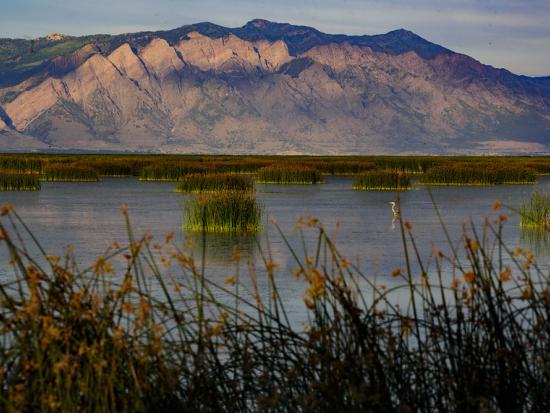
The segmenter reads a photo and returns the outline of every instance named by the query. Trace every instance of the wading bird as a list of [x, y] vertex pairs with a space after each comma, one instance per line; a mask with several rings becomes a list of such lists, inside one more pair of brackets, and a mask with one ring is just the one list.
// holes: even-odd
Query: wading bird
[[390, 229], [393, 231], [395, 230], [395, 224], [398, 219], [399, 219], [400, 215], [399, 207], [398, 207], [396, 202], [394, 201], [388, 202], [389, 205], [391, 205], [393, 216]]
[[394, 201], [392, 201], [387, 204], [391, 205], [392, 212], [394, 216], [394, 219], [399, 218], [400, 214], [399, 207], [398, 207], [396, 202]]

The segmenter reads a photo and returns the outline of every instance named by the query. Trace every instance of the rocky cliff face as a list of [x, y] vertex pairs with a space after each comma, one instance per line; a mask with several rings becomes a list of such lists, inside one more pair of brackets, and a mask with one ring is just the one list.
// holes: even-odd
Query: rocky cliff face
[[14, 84], [0, 86], [0, 126], [3, 150], [25, 146], [41, 148], [170, 152], [251, 153], [435, 153], [489, 151], [547, 152], [550, 144], [550, 81], [546, 78], [528, 78], [484, 65], [466, 56], [454, 53], [403, 30], [377, 36], [337, 36], [324, 34], [313, 29], [256, 20], [237, 30], [202, 24], [159, 33], [139, 33], [86, 45], [66, 55], [56, 56], [44, 63], [41, 70]]

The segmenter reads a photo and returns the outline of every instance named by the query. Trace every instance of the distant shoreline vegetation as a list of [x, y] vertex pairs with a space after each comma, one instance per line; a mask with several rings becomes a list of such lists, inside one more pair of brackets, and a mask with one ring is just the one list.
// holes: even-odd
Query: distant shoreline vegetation
[[[325, 175], [346, 175], [355, 177], [353, 186], [357, 189], [385, 190], [408, 189], [417, 185], [467, 186], [490, 185], [515, 185], [534, 184], [539, 176], [550, 175], [550, 157], [502, 157], [398, 156], [290, 156], [164, 155], [20, 154], [2, 154], [0, 158], [0, 174], [36, 174], [41, 181], [56, 182], [94, 182], [106, 177], [122, 177], [133, 176], [145, 181], [188, 182], [191, 186], [185, 189], [183, 184], [176, 184], [180, 190], [191, 190], [201, 180], [214, 187], [228, 186], [228, 175], [241, 175], [261, 184], [306, 185], [322, 183]], [[399, 189], [393, 176], [400, 176], [402, 180]], [[8, 186], [17, 191], [17, 185]], [[229, 178], [236, 182], [237, 178]]]
[[320, 171], [310, 166], [306, 166], [298, 164], [294, 164], [287, 162], [276, 164], [258, 170], [257, 175], [256, 182], [264, 184], [280, 184], [303, 185], [317, 184], [322, 182], [322, 179]]
[[241, 174], [219, 173], [209, 173], [207, 174], [189, 174], [180, 178], [177, 184], [176, 191], [181, 192], [203, 192], [228, 190], [239, 191], [254, 191], [254, 181], [250, 176]]
[[54, 182], [95, 182], [99, 181], [99, 175], [96, 169], [88, 167], [65, 163], [61, 163], [59, 164], [51, 164], [44, 167], [42, 173], [41, 179], [45, 181]]
[[447, 185], [451, 186], [470, 185], [503, 185], [534, 184], [536, 181], [536, 171], [529, 166], [496, 164], [476, 163], [475, 162], [469, 163], [462, 162], [455, 164], [440, 165], [429, 169], [420, 177], [420, 183], [427, 185]]

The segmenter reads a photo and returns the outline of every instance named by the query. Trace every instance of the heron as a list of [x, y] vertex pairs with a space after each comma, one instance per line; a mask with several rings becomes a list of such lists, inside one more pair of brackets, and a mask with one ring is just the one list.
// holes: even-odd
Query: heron
[[399, 207], [395, 201], [392, 201], [387, 204], [391, 205], [392, 212], [394, 216], [394, 220], [396, 218], [399, 218], [400, 214], [400, 212]]

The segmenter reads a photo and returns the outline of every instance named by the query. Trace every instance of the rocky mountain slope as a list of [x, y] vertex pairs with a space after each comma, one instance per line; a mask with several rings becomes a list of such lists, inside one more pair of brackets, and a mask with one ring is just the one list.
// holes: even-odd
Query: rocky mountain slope
[[0, 144], [3, 149], [47, 149], [225, 153], [426, 153], [514, 152], [547, 153], [550, 148], [550, 78], [529, 78], [481, 64], [473, 59], [431, 43], [408, 31], [400, 30], [377, 36], [349, 36], [324, 34], [312, 28], [255, 20], [236, 30], [205, 23], [183, 27], [170, 31], [78, 38], [65, 37], [60, 41], [43, 40], [40, 46], [20, 40], [0, 39]]

